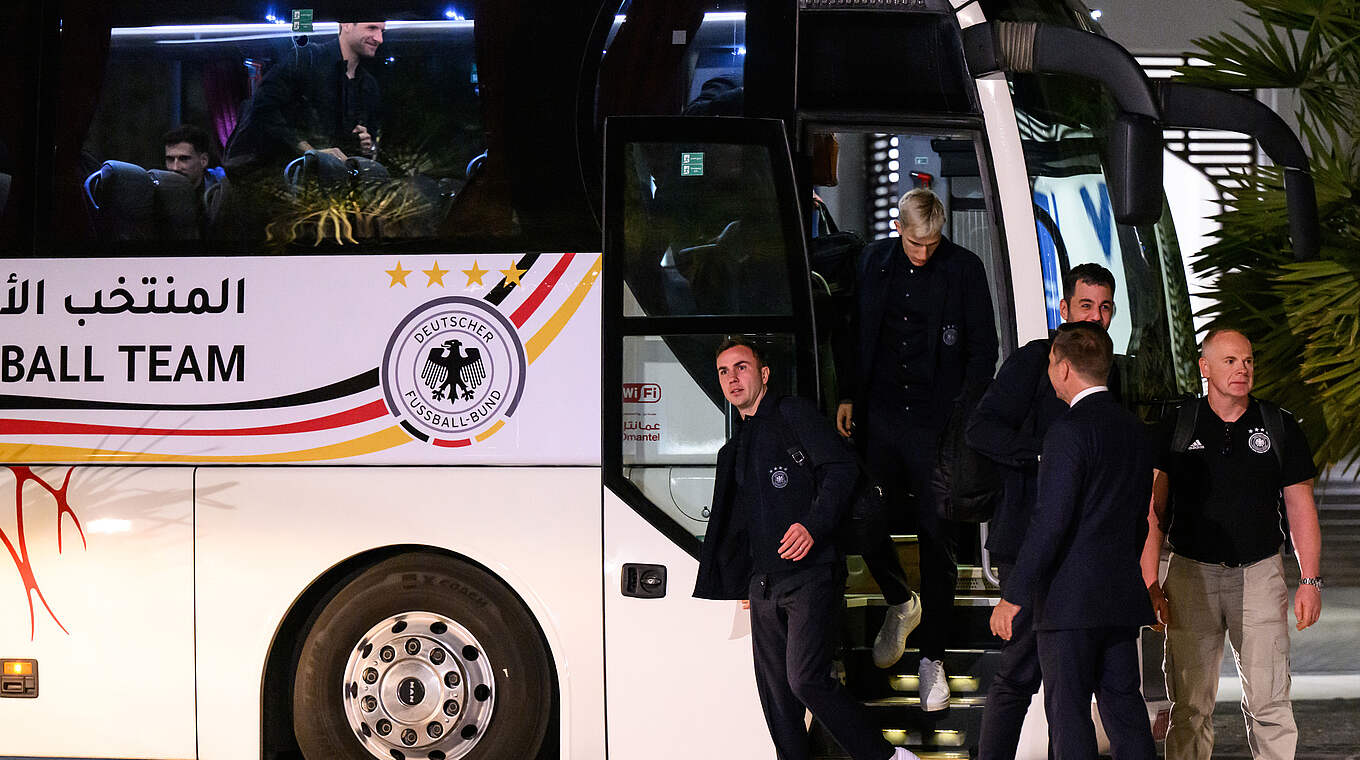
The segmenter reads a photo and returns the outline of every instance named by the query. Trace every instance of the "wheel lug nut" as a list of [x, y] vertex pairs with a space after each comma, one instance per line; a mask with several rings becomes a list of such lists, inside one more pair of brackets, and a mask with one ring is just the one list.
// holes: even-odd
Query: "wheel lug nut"
[[420, 640], [413, 638], [406, 640], [405, 647], [406, 652], [411, 655], [415, 655], [419, 653], [421, 648]]
[[375, 669], [370, 667], [365, 669], [363, 676], [365, 683], [372, 685], [378, 680], [379, 676], [378, 671]]
[[382, 719], [377, 722], [376, 727], [377, 732], [381, 735], [384, 736], [388, 735], [392, 729], [392, 725], [390, 721], [386, 719]]
[[432, 663], [436, 665], [440, 665], [445, 661], [446, 657], [445, 650], [438, 648], [436, 648], [431, 651], [429, 656]]
[[417, 733], [412, 729], [407, 728], [401, 734], [402, 743], [408, 746], [413, 745], [417, 740]]
[[446, 674], [444, 681], [449, 688], [455, 688], [459, 686], [461, 679], [458, 671], [451, 671]]
[[390, 646], [383, 646], [380, 650], [379, 654], [380, 658], [383, 662], [392, 662], [395, 658], [395, 650]]
[[363, 711], [370, 712], [376, 709], [377, 705], [377, 701], [375, 697], [371, 695], [363, 697], [362, 703]]
[[457, 701], [450, 699], [445, 702], [443, 706], [444, 713], [449, 716], [456, 716], [459, 711], [459, 705]]
[[443, 726], [437, 722], [432, 722], [427, 725], [426, 731], [429, 737], [433, 739], [438, 739], [443, 734]]

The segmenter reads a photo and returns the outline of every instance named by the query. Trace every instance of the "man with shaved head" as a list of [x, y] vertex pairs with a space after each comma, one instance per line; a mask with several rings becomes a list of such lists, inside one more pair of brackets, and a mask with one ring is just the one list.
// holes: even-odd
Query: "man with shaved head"
[[[1143, 573], [1153, 605], [1167, 630], [1165, 676], [1173, 703], [1165, 755], [1176, 760], [1209, 759], [1213, 746], [1213, 717], [1225, 631], [1234, 652], [1243, 691], [1242, 707], [1253, 758], [1294, 758], [1297, 734], [1290, 701], [1288, 598], [1280, 547], [1292, 537], [1302, 576], [1292, 604], [1299, 631], [1318, 621], [1321, 609], [1320, 532], [1312, 486], [1315, 471], [1308, 443], [1293, 416], [1284, 409], [1250, 395], [1255, 375], [1251, 341], [1236, 329], [1214, 329], [1204, 338], [1199, 366], [1208, 388], [1206, 398], [1189, 401], [1161, 426], [1147, 541], [1142, 556]], [[1172, 552], [1165, 580], [1159, 584], [1158, 567], [1164, 535]]]

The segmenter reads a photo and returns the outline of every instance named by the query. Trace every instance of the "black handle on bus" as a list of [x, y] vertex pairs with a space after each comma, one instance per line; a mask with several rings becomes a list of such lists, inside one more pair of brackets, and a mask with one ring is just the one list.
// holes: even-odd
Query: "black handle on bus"
[[1105, 167], [1115, 219], [1124, 225], [1154, 224], [1162, 215], [1162, 150], [1160, 116], [1150, 80], [1131, 54], [1114, 41], [1090, 32], [1030, 22], [986, 22], [963, 29], [964, 55], [973, 77], [996, 71], [1068, 74], [1103, 83], [1115, 99], [1120, 111], [1110, 126]]
[[1252, 137], [1272, 161], [1283, 168], [1291, 238], [1296, 262], [1316, 258], [1320, 245], [1318, 209], [1308, 156], [1297, 136], [1278, 114], [1261, 102], [1242, 94], [1203, 86], [1159, 81], [1157, 89], [1164, 124], [1170, 127], [1212, 129], [1244, 133]]

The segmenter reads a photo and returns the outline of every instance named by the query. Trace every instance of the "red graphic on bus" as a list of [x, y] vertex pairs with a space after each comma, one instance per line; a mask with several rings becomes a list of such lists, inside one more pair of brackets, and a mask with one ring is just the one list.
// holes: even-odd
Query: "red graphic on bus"
[[85, 535], [78, 517], [68, 501], [67, 493], [73, 468], [69, 468], [60, 487], [55, 487], [27, 467], [10, 465], [9, 470], [15, 475], [15, 505], [17, 550], [14, 542], [0, 528], [0, 540], [8, 550], [18, 570], [24, 589], [30, 612], [30, 639], [35, 638], [36, 616], [33, 600], [35, 594], [54, 621], [65, 633], [70, 634], [54, 613], [39, 586], [29, 556], [25, 536], [24, 499], [24, 486], [30, 480], [51, 494], [57, 506], [57, 524], [58, 552], [62, 553], [62, 517], [68, 513], [80, 534], [83, 549], [87, 547]]

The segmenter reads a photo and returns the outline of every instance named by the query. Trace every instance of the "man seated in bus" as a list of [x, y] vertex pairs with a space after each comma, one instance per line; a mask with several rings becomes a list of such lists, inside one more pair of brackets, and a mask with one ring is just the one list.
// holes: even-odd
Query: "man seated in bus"
[[[922, 709], [932, 712], [948, 708], [950, 692], [942, 661], [950, 628], [958, 570], [955, 551], [957, 525], [941, 517], [931, 485], [939, 440], [955, 401], [964, 391], [978, 392], [992, 377], [999, 350], [987, 273], [977, 255], [941, 236], [946, 217], [942, 201], [930, 189], [916, 188], [900, 198], [895, 226], [900, 239], [886, 238], [865, 245], [856, 266], [856, 296], [850, 338], [840, 344], [851, 353], [837, 364], [851, 395], [838, 406], [836, 425], [843, 437], [856, 433], [871, 472], [884, 487], [891, 502], [903, 505], [919, 533], [922, 619], [916, 634], [920, 650], [919, 687]], [[909, 619], [908, 602], [889, 608], [888, 615]], [[863, 557], [871, 568], [896, 560], [890, 556], [869, 556]], [[888, 574], [873, 570], [876, 579]]]
[[227, 146], [227, 164], [231, 169], [240, 166], [266, 166], [281, 168], [286, 162], [309, 150], [327, 152], [342, 160], [353, 154], [373, 158], [376, 154], [378, 132], [381, 121], [381, 102], [377, 80], [360, 63], [373, 58], [383, 41], [385, 21], [341, 22], [337, 39], [298, 45], [267, 71]]
[[811, 756], [804, 711], [811, 711], [853, 760], [916, 760], [916, 754], [889, 744], [858, 704], [831, 674], [832, 640], [843, 598], [844, 566], [833, 538], [847, 516], [858, 469], [855, 458], [811, 401], [798, 397], [767, 394], [770, 371], [760, 347], [746, 336], [730, 336], [717, 347], [717, 374], [725, 399], [735, 407], [741, 420], [732, 438], [719, 450], [709, 528], [702, 547], [694, 597], [709, 599], [749, 600], [755, 674], [761, 704], [779, 759], [806, 760]]
[[185, 124], [169, 131], [163, 136], [165, 169], [181, 174], [191, 181], [199, 198], [205, 198], [208, 191], [225, 177], [225, 172], [212, 158], [213, 153], [208, 133], [200, 127]]

